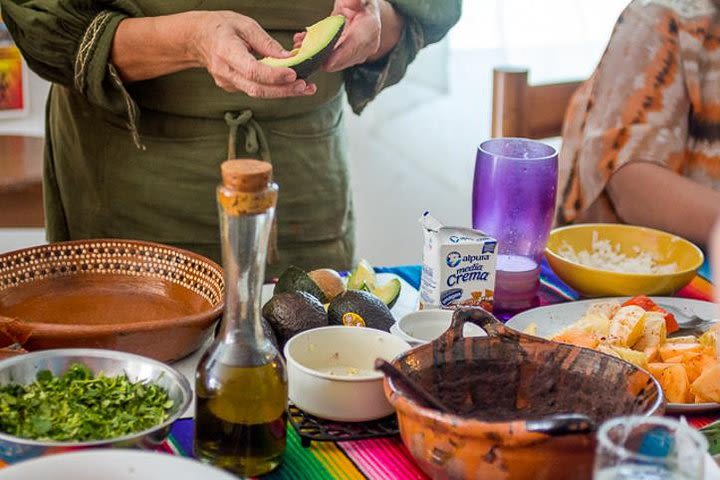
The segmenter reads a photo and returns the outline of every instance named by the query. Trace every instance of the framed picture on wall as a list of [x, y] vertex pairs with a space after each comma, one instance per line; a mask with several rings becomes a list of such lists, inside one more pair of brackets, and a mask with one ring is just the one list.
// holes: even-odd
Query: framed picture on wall
[[0, 19], [0, 119], [21, 117], [29, 114], [29, 99], [28, 72], [27, 67], [21, 56], [19, 51], [12, 40], [4, 23]]

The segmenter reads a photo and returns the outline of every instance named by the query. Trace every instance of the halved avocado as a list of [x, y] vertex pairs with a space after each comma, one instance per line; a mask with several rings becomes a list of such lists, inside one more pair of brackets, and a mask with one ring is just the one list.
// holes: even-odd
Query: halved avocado
[[285, 58], [266, 57], [260, 60], [264, 64], [275, 67], [287, 67], [292, 68], [300, 79], [305, 79], [320, 68], [332, 51], [341, 34], [345, 21], [345, 17], [341, 15], [334, 15], [326, 18], [306, 28], [307, 33], [300, 47], [292, 51], [293, 56]]
[[306, 292], [318, 299], [322, 304], [328, 301], [323, 291], [319, 285], [313, 281], [311, 277], [303, 270], [295, 266], [291, 265], [286, 271], [282, 273], [278, 280], [273, 292], [273, 294], [299, 292]]

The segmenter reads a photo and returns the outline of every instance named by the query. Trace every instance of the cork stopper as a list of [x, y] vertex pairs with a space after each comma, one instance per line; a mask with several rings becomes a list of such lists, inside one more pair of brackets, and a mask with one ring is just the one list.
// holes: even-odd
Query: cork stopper
[[250, 159], [235, 159], [226, 161], [221, 164], [221, 172], [223, 184], [226, 188], [242, 192], [253, 193], [260, 192], [266, 189], [272, 178], [272, 165], [268, 162]]

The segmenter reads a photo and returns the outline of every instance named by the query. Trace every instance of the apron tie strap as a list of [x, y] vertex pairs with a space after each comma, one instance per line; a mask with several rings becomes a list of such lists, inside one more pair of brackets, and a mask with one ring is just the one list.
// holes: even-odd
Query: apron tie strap
[[[237, 151], [238, 133], [241, 126], [245, 135], [245, 146], [244, 150], [251, 155], [259, 155], [262, 160], [271, 163], [270, 149], [264, 131], [257, 121], [253, 117], [253, 113], [249, 108], [238, 113], [230, 112], [226, 112], [224, 117], [225, 121], [229, 128], [228, 145], [228, 159], [237, 159]], [[268, 251], [268, 263], [273, 264], [279, 260], [279, 253], [277, 243], [277, 216], [275, 216], [271, 229]]]
[[253, 113], [249, 108], [238, 113], [226, 112], [225, 117], [225, 121], [229, 128], [228, 149], [228, 158], [233, 159], [237, 158], [237, 153], [238, 133], [241, 126], [245, 134], [245, 151], [250, 154], [258, 154], [263, 161], [271, 162], [270, 152], [267, 140], [264, 131], [257, 121], [253, 117]]

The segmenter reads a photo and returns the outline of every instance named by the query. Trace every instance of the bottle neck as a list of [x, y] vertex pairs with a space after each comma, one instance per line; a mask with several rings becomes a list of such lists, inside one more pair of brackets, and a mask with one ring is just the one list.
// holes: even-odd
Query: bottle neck
[[[267, 342], [261, 321], [261, 298], [269, 237], [273, 222], [275, 210], [274, 202], [264, 211], [249, 213], [239, 212], [223, 207], [222, 202], [219, 207], [222, 254], [226, 295], [225, 300], [225, 308], [218, 339], [225, 343], [240, 343], [248, 345], [261, 345]], [[220, 186], [218, 194], [226, 196], [232, 194]], [[265, 194], [272, 194], [274, 199], [277, 191], [275, 186], [275, 191], [269, 190]]]

